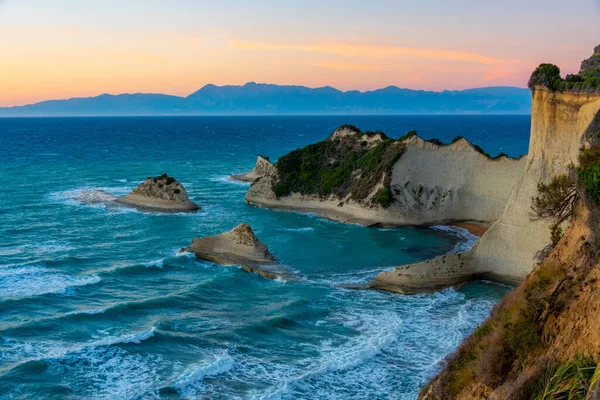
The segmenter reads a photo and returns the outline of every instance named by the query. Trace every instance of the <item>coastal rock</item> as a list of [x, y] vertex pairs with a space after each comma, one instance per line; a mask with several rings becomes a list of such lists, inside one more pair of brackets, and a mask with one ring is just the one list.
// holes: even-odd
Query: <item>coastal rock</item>
[[240, 265], [245, 271], [256, 273], [268, 279], [273, 279], [290, 280], [294, 278], [295, 274], [288, 269], [278, 263], [276, 259], [269, 251], [265, 244], [258, 239], [248, 224], [242, 223], [230, 231], [219, 235], [193, 239], [191, 246], [181, 250], [194, 253], [198, 258], [228, 266], [235, 265]]
[[140, 184], [129, 194], [116, 200], [119, 203], [145, 209], [172, 212], [190, 212], [199, 210], [200, 206], [190, 201], [184, 187], [172, 177], [164, 174], [154, 178], [150, 177]]
[[529, 150], [521, 175], [511, 193], [500, 219], [492, 225], [471, 250], [459, 256], [450, 255], [419, 263], [399, 267], [394, 270], [382, 272], [370, 283], [371, 287], [401, 293], [411, 293], [435, 290], [465, 282], [475, 277], [513, 284], [521, 282], [537, 263], [537, 254], [550, 243], [549, 222], [544, 220], [533, 221], [531, 217], [531, 200], [537, 193], [538, 182], [548, 182], [554, 177], [568, 172], [571, 165], [577, 165], [580, 151], [590, 130], [598, 129], [592, 124], [600, 116], [600, 94], [581, 92], [556, 92], [543, 87], [536, 87], [533, 91], [532, 123]]
[[253, 182], [259, 178], [264, 176], [271, 172], [273, 168], [273, 164], [269, 161], [268, 157], [258, 156], [255, 166], [252, 171], [241, 174], [235, 174], [230, 176], [231, 179], [240, 181], [249, 182]]
[[[260, 179], [254, 182], [246, 194], [245, 200], [249, 204], [265, 208], [312, 213], [338, 221], [373, 226], [428, 225], [470, 220], [491, 223], [500, 218], [514, 185], [522, 174], [526, 158], [514, 159], [503, 156], [492, 159], [465, 139], [459, 138], [447, 145], [423, 140], [414, 133], [397, 141], [388, 138], [381, 132], [364, 133], [353, 127], [342, 126], [325, 141], [330, 145], [321, 145], [327, 150], [334, 147], [331, 165], [338, 165], [350, 150], [359, 156], [366, 151], [376, 152], [382, 149], [379, 164], [384, 163], [388, 158], [397, 160], [373, 179], [372, 173], [357, 168], [351, 172], [341, 189], [334, 188], [329, 195], [294, 192], [277, 196], [274, 190], [278, 185], [280, 178], [278, 169], [281, 159]], [[389, 198], [383, 205], [378, 199], [387, 189]]]

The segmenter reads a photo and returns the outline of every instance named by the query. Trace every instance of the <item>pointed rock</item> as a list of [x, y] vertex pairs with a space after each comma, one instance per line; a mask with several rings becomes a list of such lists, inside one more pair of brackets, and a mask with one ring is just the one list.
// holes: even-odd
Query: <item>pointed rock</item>
[[235, 265], [240, 265], [245, 271], [256, 273], [268, 279], [276, 279], [289, 280], [294, 278], [295, 274], [277, 262], [276, 258], [270, 253], [266, 245], [258, 239], [248, 224], [242, 223], [230, 231], [224, 233], [219, 235], [193, 239], [192, 245], [182, 250], [194, 253], [198, 258], [209, 261], [228, 266]]

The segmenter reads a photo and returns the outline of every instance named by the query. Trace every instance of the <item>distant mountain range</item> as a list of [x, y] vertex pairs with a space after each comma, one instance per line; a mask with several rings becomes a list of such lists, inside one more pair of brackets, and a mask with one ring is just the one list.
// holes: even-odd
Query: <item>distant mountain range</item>
[[127, 94], [113, 95], [105, 94], [95, 97], [52, 100], [24, 106], [0, 107], [0, 117], [29, 116], [123, 116], [166, 115], [288, 115], [311, 114], [373, 114], [377, 115], [404, 114], [529, 114], [531, 107], [531, 95], [529, 89], [513, 87], [493, 87], [439, 92], [404, 89], [393, 86], [371, 91], [341, 91], [331, 87], [311, 88], [300, 86], [283, 86], [250, 82], [242, 86], [217, 86], [210, 84], [186, 97], [182, 97], [160, 94]]

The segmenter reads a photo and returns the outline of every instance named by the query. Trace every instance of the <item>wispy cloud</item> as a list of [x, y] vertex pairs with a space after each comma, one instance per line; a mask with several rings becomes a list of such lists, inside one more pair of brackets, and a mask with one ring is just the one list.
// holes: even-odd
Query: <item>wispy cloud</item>
[[364, 64], [338, 63], [320, 62], [309, 62], [308, 65], [322, 68], [339, 70], [360, 71], [373, 71], [380, 70], [382, 67], [368, 65]]
[[326, 53], [346, 57], [375, 58], [382, 59], [397, 58], [401, 57], [427, 59], [453, 61], [472, 62], [487, 65], [493, 65], [509, 63], [512, 60], [505, 60], [469, 52], [442, 49], [411, 47], [387, 45], [372, 45], [341, 43], [333, 44], [292, 44], [280, 43], [248, 42], [235, 40], [230, 44], [237, 49], [259, 51], [281, 51], [292, 50], [305, 52], [322, 53]]

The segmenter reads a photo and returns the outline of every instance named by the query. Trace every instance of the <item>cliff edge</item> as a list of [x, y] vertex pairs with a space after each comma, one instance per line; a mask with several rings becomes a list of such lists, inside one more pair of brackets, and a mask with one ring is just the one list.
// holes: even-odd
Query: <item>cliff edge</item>
[[470, 220], [491, 223], [500, 217], [513, 186], [521, 174], [526, 159], [512, 159], [502, 155], [493, 159], [464, 138], [458, 137], [448, 145], [436, 140], [425, 141], [412, 132], [397, 140], [390, 139], [382, 132], [363, 132], [353, 126], [344, 125], [339, 128], [325, 140], [294, 151], [282, 157], [252, 184], [245, 198], [247, 203], [265, 208], [314, 213], [333, 220], [368, 225], [398, 226], [403, 225], [427, 225]]
[[538, 86], [533, 88], [532, 122], [529, 151], [516, 184], [512, 190], [500, 219], [492, 225], [471, 250], [462, 254], [450, 254], [431, 260], [401, 267], [380, 273], [370, 284], [372, 288], [404, 293], [438, 290], [442, 288], [466, 282], [474, 278], [489, 279], [517, 285], [531, 271], [537, 260], [536, 255], [550, 243], [549, 222], [541, 220], [531, 220], [531, 200], [537, 193], [538, 182], [547, 182], [556, 176], [568, 173], [570, 166], [578, 164], [578, 156], [584, 143], [584, 137], [600, 108], [600, 93], [574, 92], [559, 92]]

